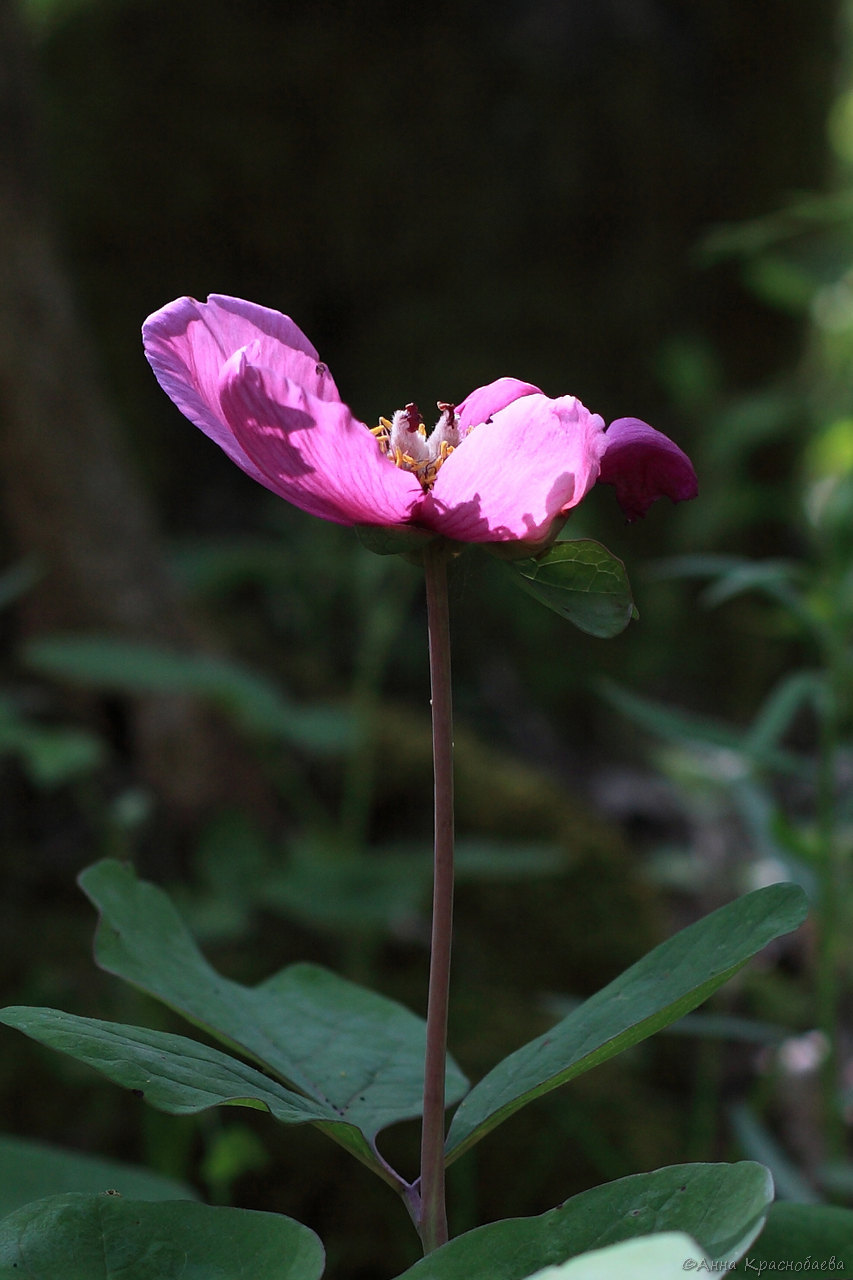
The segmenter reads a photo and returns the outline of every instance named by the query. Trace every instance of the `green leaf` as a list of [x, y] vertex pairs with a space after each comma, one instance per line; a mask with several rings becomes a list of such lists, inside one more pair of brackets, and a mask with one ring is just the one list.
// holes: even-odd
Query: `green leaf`
[[526, 1280], [613, 1280], [614, 1276], [630, 1276], [630, 1280], [682, 1280], [686, 1269], [685, 1262], [704, 1263], [707, 1271], [707, 1262], [695, 1242], [682, 1232], [667, 1232], [624, 1242], [578, 1256], [562, 1264], [540, 1270]]
[[[703, 1012], [691, 1013], [662, 1029], [662, 1034], [714, 1040], [726, 1040], [736, 1043], [763, 1045], [777, 1047], [792, 1034], [789, 1029], [777, 1024], [773, 1024], [734, 1015]], [[559, 996], [552, 996], [543, 1001], [543, 1007], [556, 1017], [564, 1017], [578, 1009], [584, 1002], [578, 998]], [[762, 1159], [760, 1163], [768, 1163]], [[748, 1153], [755, 1158], [754, 1153]]]
[[822, 698], [826, 696], [826, 681], [820, 672], [805, 670], [786, 676], [770, 693], [754, 718], [745, 740], [750, 753], [758, 756], [778, 746], [796, 716], [805, 704], [810, 704], [816, 713], [820, 714]]
[[664, 739], [697, 747], [728, 751], [755, 765], [807, 777], [814, 769], [807, 758], [760, 739], [753, 741], [752, 734], [734, 729], [724, 722], [708, 717], [690, 714], [633, 694], [611, 680], [599, 680], [596, 687], [602, 696], [619, 711], [644, 728]]
[[290, 701], [278, 687], [259, 674], [229, 660], [201, 653], [187, 653], [105, 637], [70, 634], [38, 638], [24, 646], [24, 661], [42, 674], [88, 687], [130, 694], [174, 694], [198, 697], [216, 706], [246, 732], [292, 743], [316, 751], [337, 751], [352, 745], [353, 725], [350, 716], [336, 709], [316, 706], [300, 707]]
[[755, 891], [718, 910], [661, 944], [543, 1035], [517, 1050], [486, 1075], [463, 1100], [453, 1119], [447, 1141], [448, 1159], [455, 1159], [497, 1125], [527, 1103], [579, 1075], [661, 1029], [698, 1006], [772, 939], [797, 927], [806, 916], [807, 898], [797, 886], [779, 884]]
[[142, 1200], [196, 1199], [196, 1192], [189, 1186], [145, 1168], [118, 1161], [105, 1159], [39, 1142], [4, 1135], [0, 1137], [0, 1218], [29, 1202], [65, 1192], [103, 1192], [115, 1188], [124, 1196]]
[[188, 1038], [149, 1029], [85, 1018], [48, 1008], [13, 1007], [0, 1010], [0, 1021], [37, 1041], [87, 1064], [158, 1109], [174, 1114], [194, 1114], [216, 1105], [242, 1105], [267, 1110], [282, 1123], [339, 1122], [341, 1113], [327, 1103], [311, 1100], [265, 1077], [260, 1071], [226, 1054]]
[[[667, 1231], [681, 1231], [693, 1238], [710, 1261], [725, 1264], [742, 1256], [760, 1230], [773, 1194], [771, 1177], [762, 1166], [749, 1162], [734, 1164], [700, 1164], [673, 1166], [608, 1183], [574, 1196], [559, 1207], [537, 1217], [509, 1219], [483, 1226], [457, 1237], [407, 1270], [399, 1280], [522, 1280], [540, 1269], [615, 1243]], [[614, 1277], [629, 1274], [614, 1270]]]
[[325, 1267], [321, 1241], [307, 1227], [278, 1214], [206, 1206], [188, 1201], [145, 1202], [114, 1195], [72, 1194], [45, 1199], [23, 1207], [0, 1221], [0, 1280], [123, 1280], [247, 1280], [319, 1280]]
[[655, 574], [657, 578], [686, 577], [705, 577], [713, 580], [700, 599], [706, 607], [713, 608], [741, 593], [754, 590], [762, 593], [781, 604], [790, 614], [811, 627], [812, 621], [804, 604], [799, 587], [805, 576], [804, 568], [796, 562], [777, 559], [755, 560], [743, 557], [720, 555], [688, 555], [680, 557], [673, 557], [659, 563]]
[[[331, 1134], [351, 1148], [353, 1124], [370, 1140], [387, 1124], [421, 1115], [425, 1026], [422, 1020], [392, 1000], [361, 987], [315, 965], [296, 963], [252, 989], [218, 975], [202, 956], [167, 896], [155, 886], [137, 880], [130, 867], [107, 859], [84, 871], [79, 883], [102, 914], [94, 945], [98, 965], [159, 999], [227, 1045], [247, 1055], [277, 1077], [317, 1101], [331, 1105], [346, 1124], [333, 1129]], [[468, 1087], [466, 1079], [451, 1060], [448, 1064], [447, 1103], [458, 1100]]]
[[776, 1138], [761, 1121], [753, 1108], [745, 1103], [730, 1108], [730, 1119], [732, 1128], [742, 1154], [765, 1165], [771, 1173], [778, 1197], [804, 1203], [820, 1203], [820, 1198], [805, 1176], [786, 1153]]
[[771, 1207], [765, 1229], [750, 1250], [747, 1258], [734, 1269], [736, 1274], [766, 1275], [786, 1271], [805, 1277], [847, 1276], [853, 1273], [853, 1210], [834, 1206], [780, 1202]]
[[25, 716], [7, 699], [0, 699], [0, 756], [9, 755], [17, 757], [31, 780], [38, 787], [49, 788], [61, 785], [91, 773], [105, 763], [108, 754], [104, 745], [93, 733], [71, 727], [45, 725]]
[[532, 596], [587, 633], [600, 638], [610, 638], [620, 633], [637, 614], [624, 564], [601, 545], [591, 540], [576, 540], [556, 543], [539, 557], [512, 561], [508, 567], [515, 573], [517, 583]]

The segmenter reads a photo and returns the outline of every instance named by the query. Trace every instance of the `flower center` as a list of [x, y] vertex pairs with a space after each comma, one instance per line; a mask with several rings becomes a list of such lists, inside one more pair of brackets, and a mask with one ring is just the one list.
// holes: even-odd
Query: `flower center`
[[381, 418], [378, 426], [370, 429], [383, 453], [397, 466], [415, 474], [426, 492], [432, 487], [441, 466], [460, 441], [460, 433], [454, 405], [438, 401], [437, 407], [441, 416], [432, 430], [428, 432], [416, 404], [412, 403], [394, 413], [392, 419]]

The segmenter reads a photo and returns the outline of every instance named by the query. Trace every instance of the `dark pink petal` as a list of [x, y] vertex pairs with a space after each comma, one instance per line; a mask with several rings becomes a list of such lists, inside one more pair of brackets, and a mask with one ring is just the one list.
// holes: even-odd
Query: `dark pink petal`
[[269, 359], [275, 359], [290, 377], [302, 382], [315, 395], [328, 400], [339, 399], [335, 385], [311, 343], [290, 319], [272, 310], [232, 297], [211, 294], [206, 304], [185, 296], [151, 315], [142, 327], [146, 355], [160, 384], [180, 410], [254, 479], [267, 482], [236, 441], [220, 409], [218, 388], [222, 367], [234, 353], [256, 339], [265, 344]]
[[414, 475], [398, 468], [382, 454], [375, 438], [339, 400], [322, 400], [288, 377], [280, 362], [266, 363], [265, 342], [259, 341], [233, 356], [223, 370], [219, 391], [222, 412], [237, 444], [275, 493], [308, 513], [342, 524], [392, 525], [407, 521], [424, 491]]
[[666, 496], [675, 502], [694, 498], [698, 492], [697, 478], [690, 459], [672, 440], [647, 424], [634, 418], [623, 418], [612, 423], [605, 434], [599, 481], [614, 485], [617, 498], [628, 520], [632, 521], [645, 515], [648, 509], [658, 498]]
[[538, 388], [510, 377], [503, 377], [472, 392], [457, 408], [460, 427], [463, 433], [469, 428], [483, 423], [517, 399], [533, 394], [542, 395]]
[[441, 468], [431, 494], [426, 497], [416, 518], [445, 536], [462, 541], [485, 542], [519, 539], [536, 542], [545, 537], [554, 519], [579, 503], [597, 479], [604, 440], [604, 423], [600, 416], [591, 414], [574, 396], [552, 400], [537, 392], [514, 399], [488, 421], [472, 428]]

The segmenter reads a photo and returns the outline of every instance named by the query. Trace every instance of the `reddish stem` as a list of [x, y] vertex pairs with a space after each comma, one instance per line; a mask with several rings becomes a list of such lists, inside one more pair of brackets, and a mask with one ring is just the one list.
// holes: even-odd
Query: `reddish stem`
[[435, 541], [427, 546], [424, 553], [430, 662], [434, 783], [434, 828], [435, 844], [433, 906], [426, 1044], [420, 1187], [421, 1204], [418, 1228], [425, 1255], [448, 1241], [445, 1195], [445, 1086], [449, 989], [452, 929], [454, 836], [452, 702], [449, 615], [447, 587], [447, 549]]

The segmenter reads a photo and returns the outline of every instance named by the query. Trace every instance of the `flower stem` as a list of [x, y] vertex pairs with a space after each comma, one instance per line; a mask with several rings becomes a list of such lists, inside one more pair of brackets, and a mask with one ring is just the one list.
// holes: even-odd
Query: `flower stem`
[[420, 1188], [421, 1203], [418, 1227], [425, 1255], [448, 1240], [445, 1194], [445, 1083], [453, 898], [453, 862], [454, 844], [452, 698], [446, 547], [437, 541], [429, 544], [424, 550], [430, 664], [434, 782], [434, 884], [425, 1066]]

